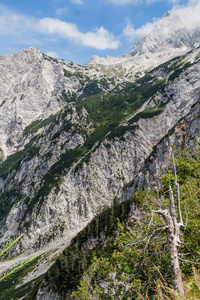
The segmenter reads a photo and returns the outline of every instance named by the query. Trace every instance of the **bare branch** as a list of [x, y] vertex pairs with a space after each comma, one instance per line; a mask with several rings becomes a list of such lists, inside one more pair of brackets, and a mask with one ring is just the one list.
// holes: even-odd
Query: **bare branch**
[[133, 242], [128, 244], [124, 246], [124, 248], [128, 245], [134, 245], [139, 244], [146, 241], [147, 241], [148, 243], [149, 239], [156, 237], [160, 235], [165, 231], [166, 227], [164, 228], [162, 228], [156, 229], [152, 231], [147, 232], [145, 235], [139, 238]]
[[178, 257], [181, 261], [188, 262], [194, 264], [200, 265], [200, 263], [198, 263], [188, 260], [182, 259], [179, 255]]
[[180, 190], [179, 185], [177, 179], [177, 175], [175, 162], [173, 150], [172, 152], [172, 156], [174, 169], [175, 181], [175, 187], [176, 195], [177, 207], [178, 211], [179, 223], [179, 227], [182, 226], [183, 226], [183, 221], [181, 212], [180, 203]]
[[175, 222], [177, 223], [176, 213], [174, 201], [174, 197], [173, 192], [170, 184], [169, 186], [169, 200], [170, 204], [169, 202], [170, 208], [170, 213]]

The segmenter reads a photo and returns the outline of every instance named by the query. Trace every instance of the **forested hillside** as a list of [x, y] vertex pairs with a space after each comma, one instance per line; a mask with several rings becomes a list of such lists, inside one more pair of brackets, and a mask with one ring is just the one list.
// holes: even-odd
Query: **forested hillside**
[[[172, 289], [172, 275], [170, 269], [170, 261], [165, 224], [163, 218], [156, 211], [169, 208], [169, 183], [175, 191], [174, 180], [174, 171], [173, 167], [162, 177], [163, 187], [158, 193], [148, 188], [139, 192], [123, 203], [119, 203], [117, 197], [113, 202], [112, 207], [99, 214], [72, 240], [70, 244], [57, 259], [48, 272], [35, 282], [32, 287], [31, 283], [13, 291], [11, 286], [14, 278], [20, 277], [20, 269], [13, 270], [13, 274], [4, 280], [4, 276], [0, 281], [1, 288], [5, 289], [0, 299], [8, 299], [12, 297], [16, 299], [25, 292], [28, 293], [24, 299], [35, 299], [36, 294], [43, 296], [36, 298], [46, 297], [43, 293], [48, 291], [48, 295], [61, 295], [61, 299], [166, 299], [178, 299], [178, 294]], [[200, 208], [200, 147], [198, 143], [193, 145], [193, 149], [184, 148], [175, 152], [175, 161], [178, 181], [180, 185], [181, 210], [184, 226], [181, 230], [181, 240], [179, 246], [179, 260], [186, 299], [199, 299], [200, 295], [200, 220], [199, 216]]]
[[[175, 299], [177, 294], [172, 287], [172, 280], [170, 268], [170, 260], [167, 242], [166, 230], [162, 216], [156, 213], [160, 208], [165, 209], [169, 207], [169, 183], [175, 191], [174, 180], [174, 170], [163, 175], [163, 189], [158, 192], [148, 189], [139, 192], [128, 200], [120, 204], [115, 200], [111, 209], [101, 214], [80, 233], [72, 242], [69, 248], [65, 250], [45, 277], [45, 282], [51, 284], [56, 292], [67, 294], [69, 287], [75, 289], [71, 296], [73, 299]], [[200, 295], [200, 220], [199, 216], [200, 208], [200, 146], [196, 143], [193, 150], [185, 148], [176, 152], [175, 161], [180, 187], [181, 208], [184, 226], [181, 231], [181, 239], [179, 250], [179, 260], [186, 299], [199, 299]]]

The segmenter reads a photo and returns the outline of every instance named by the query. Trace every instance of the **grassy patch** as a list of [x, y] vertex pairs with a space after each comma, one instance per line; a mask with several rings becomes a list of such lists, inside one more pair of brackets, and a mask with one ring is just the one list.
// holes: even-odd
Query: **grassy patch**
[[31, 284], [29, 283], [15, 290], [16, 286], [21, 283], [22, 278], [24, 278], [36, 265], [40, 258], [40, 254], [31, 259], [19, 265], [8, 272], [8, 274], [3, 277], [3, 275], [0, 279], [0, 291], [1, 289], [0, 298], [1, 300], [16, 299], [20, 299], [20, 297], [24, 297], [27, 294], [31, 292], [30, 288]]
[[22, 158], [23, 160], [30, 149], [31, 149], [33, 144], [36, 140], [38, 137], [39, 136], [35, 136], [35, 137], [31, 139], [29, 143], [25, 146], [24, 150], [17, 152], [9, 156], [8, 157], [4, 162], [0, 164], [0, 177], [2, 177], [5, 179], [10, 172], [14, 169], [17, 170], [19, 167], [22, 160]]
[[69, 77], [73, 76], [75, 75], [71, 72], [65, 69], [63, 69], [64, 73], [64, 76]]
[[40, 128], [44, 127], [54, 122], [55, 122], [57, 115], [57, 114], [50, 116], [44, 120], [36, 120], [34, 121], [30, 124], [24, 129], [24, 134], [26, 135], [37, 132]]
[[164, 111], [164, 105], [163, 107], [159, 107], [147, 109], [141, 112], [140, 112], [134, 116], [134, 117], [130, 119], [128, 123], [130, 124], [134, 124], [132, 123], [139, 121], [141, 119], [151, 118], [160, 114]]
[[16, 237], [10, 239], [10, 241], [5, 245], [4, 246], [1, 251], [0, 254], [0, 259], [2, 259], [2, 258], [6, 253], [8, 251], [14, 246], [18, 243], [23, 236], [23, 234], [21, 234], [18, 238], [14, 238]]

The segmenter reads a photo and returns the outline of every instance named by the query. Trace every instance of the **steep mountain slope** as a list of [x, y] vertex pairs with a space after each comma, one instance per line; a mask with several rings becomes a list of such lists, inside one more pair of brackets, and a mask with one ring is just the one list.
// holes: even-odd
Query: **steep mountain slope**
[[43, 54], [37, 49], [33, 47], [21, 51], [12, 55], [0, 56], [0, 70], [1, 74], [0, 87], [1, 92], [0, 97], [0, 124], [1, 128], [0, 137], [0, 159], [4, 159], [9, 155], [24, 148], [24, 141], [22, 137], [23, 131], [27, 125], [36, 120], [42, 120], [57, 112], [63, 108], [65, 102], [72, 101], [83, 94], [84, 96], [88, 97], [89, 93], [97, 93], [101, 90], [105, 92], [112, 90], [116, 85], [134, 81], [153, 68], [177, 56], [182, 55], [200, 45], [200, 28], [199, 24], [184, 24], [183, 16], [177, 16], [173, 10], [164, 16], [156, 25], [152, 31], [136, 41], [133, 48], [129, 53], [116, 58], [112, 57], [100, 58], [96, 56], [92, 57], [88, 64], [81, 66], [71, 62], [53, 59]]
[[[52, 59], [33, 47], [15, 54], [1, 57], [1, 69], [0, 122], [1, 127], [0, 138], [0, 152], [2, 161], [0, 165], [0, 241], [2, 246], [13, 236], [23, 236], [10, 255], [19, 255], [20, 261], [35, 253], [43, 257], [33, 265], [34, 270], [19, 285], [26, 283], [46, 272], [56, 256], [70, 241], [78, 233], [99, 213], [112, 205], [114, 198], [118, 198], [120, 202], [127, 200], [133, 193], [147, 185], [159, 186], [160, 182], [159, 177], [167, 167], [172, 145], [177, 147], [187, 144], [190, 148], [200, 136], [199, 126], [200, 122], [200, 51], [198, 47], [179, 57], [173, 57], [180, 53], [184, 53], [196, 44], [190, 43], [188, 33], [182, 49], [182, 43], [178, 49], [172, 41], [173, 52], [169, 48], [160, 56], [160, 45], [152, 50], [147, 48], [147, 38], [136, 43], [137, 53], [132, 52], [119, 58], [102, 60], [94, 59], [87, 65], [81, 66], [71, 63]], [[192, 40], [199, 36], [197, 27], [192, 33]], [[152, 45], [156, 44], [157, 38], [150, 38]], [[17, 257], [10, 265], [14, 265], [19, 262]], [[6, 266], [2, 264], [4, 271]]]
[[30, 247], [40, 247], [57, 238], [68, 236], [84, 226], [98, 211], [111, 204], [115, 196], [120, 197], [124, 186], [136, 176], [154, 147], [176, 124], [179, 120], [190, 113], [192, 106], [199, 102], [199, 87], [200, 83], [199, 72], [200, 67], [199, 58], [199, 50], [197, 49], [184, 57], [165, 64], [136, 82], [136, 85], [131, 85], [123, 90], [103, 96], [99, 99], [92, 98], [93, 106], [96, 100], [96, 110], [89, 107], [89, 99], [85, 102], [68, 104], [63, 111], [56, 115], [42, 127], [37, 127], [35, 123], [24, 132], [26, 138], [30, 140], [25, 149], [8, 158], [1, 166], [1, 218], [6, 217], [2, 222], [1, 232], [4, 240], [13, 235], [25, 230], [26, 233], [23, 240], [23, 248]]

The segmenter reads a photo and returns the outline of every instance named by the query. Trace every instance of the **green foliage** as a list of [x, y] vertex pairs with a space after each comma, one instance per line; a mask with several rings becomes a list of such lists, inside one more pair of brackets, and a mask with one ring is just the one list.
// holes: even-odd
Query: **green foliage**
[[2, 260], [2, 259], [9, 250], [18, 243], [23, 236], [23, 234], [21, 234], [18, 238], [14, 237], [11, 238], [8, 243], [5, 244], [1, 250], [0, 248], [0, 260]]
[[72, 93], [68, 91], [69, 92], [62, 92], [61, 97], [62, 101], [67, 102], [65, 103], [75, 102], [77, 98], [77, 97], [76, 93], [72, 92]]
[[80, 296], [81, 294], [82, 299], [89, 300], [91, 300], [91, 296], [92, 295], [88, 294], [87, 287], [87, 283], [83, 281], [80, 281], [80, 285], [78, 287], [78, 291], [76, 292], [74, 291], [71, 296], [74, 298], [72, 299], [79, 300], [80, 298], [79, 294]]
[[[0, 289], [1, 291], [0, 296], [0, 300], [17, 299], [15, 300], [20, 299], [25, 297], [25, 295], [31, 294], [34, 287], [30, 282], [19, 287], [21, 288], [14, 288], [18, 285], [21, 284], [21, 279], [25, 276], [31, 271], [33, 270], [40, 258], [40, 255], [37, 255], [32, 258], [28, 260], [23, 262], [11, 269], [6, 272], [7, 273], [0, 277]], [[37, 279], [37, 283], [41, 282], [41, 277]], [[27, 295], [26, 298], [24, 299], [29, 299]], [[36, 284], [34, 279], [34, 285]]]
[[3, 161], [4, 155], [3, 151], [0, 147], [0, 163]]
[[178, 67], [180, 68], [175, 69], [173, 73], [169, 76], [169, 80], [172, 81], [178, 77], [180, 77], [178, 76], [188, 68], [192, 66], [193, 64], [189, 62], [188, 62], [186, 63], [182, 66], [181, 63]]
[[19, 167], [22, 159], [25, 158], [26, 155], [31, 148], [33, 144], [37, 138], [37, 136], [33, 137], [30, 142], [26, 145], [24, 150], [17, 152], [16, 153], [9, 156], [8, 156], [6, 160], [0, 164], [0, 177], [2, 177], [5, 179], [7, 175], [12, 171], [10, 170], [16, 169], [16, 171]]
[[57, 114], [53, 115], [52, 115], [47, 118], [43, 120], [36, 120], [34, 121], [30, 124], [24, 129], [24, 134], [26, 135], [37, 132], [38, 130], [39, 129], [48, 125], [54, 122], [55, 122], [57, 115]]
[[1, 220], [5, 217], [6, 217], [9, 212], [14, 205], [16, 203], [22, 199], [26, 197], [25, 196], [20, 189], [19, 185], [18, 187], [13, 187], [11, 190], [5, 191], [0, 192], [0, 220]]
[[130, 124], [134, 124], [132, 123], [139, 121], [140, 119], [151, 118], [160, 114], [164, 111], [165, 107], [163, 104], [162, 107], [158, 106], [155, 108], [147, 109], [141, 112], [140, 112], [134, 116], [134, 117], [130, 119], [128, 123]]
[[58, 63], [58, 59], [51, 57], [43, 53], [41, 54], [43, 54], [43, 58], [46, 60], [51, 61]]
[[185, 55], [180, 57], [176, 57], [169, 61], [165, 63], [164, 63], [150, 71], [149, 74], [153, 74], [154, 73], [160, 69], [164, 70], [167, 73], [171, 73], [168, 80], [171, 81], [172, 81], [179, 77], [181, 73], [188, 69], [190, 67], [196, 64], [199, 60], [200, 59], [196, 58], [196, 61], [192, 63], [188, 62], [184, 62]]
[[88, 96], [95, 95], [101, 92], [102, 90], [98, 87], [97, 83], [93, 82], [89, 83], [85, 86], [85, 87], [83, 91], [84, 95]]
[[[160, 80], [153, 82], [149, 82], [149, 77], [145, 76], [142, 81], [141, 79], [137, 81], [137, 84], [130, 84], [122, 90], [117, 91], [106, 94], [99, 94], [94, 97], [94, 96], [81, 100], [80, 105], [84, 106], [87, 110], [95, 128], [91, 135], [89, 137], [90, 142], [89, 150], [95, 142], [100, 141], [109, 133], [109, 138], [113, 138], [117, 136], [122, 138], [124, 133], [133, 129], [136, 129], [131, 126], [123, 126], [119, 124], [128, 117], [128, 115], [132, 114], [138, 110], [144, 103], [158, 91], [162, 91], [166, 84], [166, 80]], [[150, 116], [151, 114], [155, 115], [160, 113], [164, 110], [164, 106], [160, 105], [157, 109], [157, 111], [153, 110], [148, 112]]]
[[71, 72], [65, 69], [63, 69], [64, 73], [64, 76], [69, 77], [73, 76], [74, 74]]
[[1, 107], [5, 104], [8, 99], [7, 98], [5, 99], [1, 102], [0, 107]]
[[30, 264], [33, 261], [41, 255], [36, 255], [35, 257], [24, 262], [20, 262], [17, 266], [14, 266], [13, 268], [6, 270], [2, 275], [1, 273], [0, 282], [6, 281], [5, 280], [13, 274], [22, 269], [26, 266]]
[[[124, 204], [118, 204], [116, 200], [114, 202], [112, 207], [105, 210], [87, 225], [71, 242], [69, 247], [65, 249], [61, 255], [58, 258], [55, 263], [50, 269], [46, 275], [45, 280], [49, 282], [54, 290], [61, 294], [65, 294], [69, 291], [75, 289], [81, 280], [84, 273], [91, 264], [91, 261], [97, 258], [101, 257], [101, 266], [104, 261], [108, 261], [107, 258], [111, 257], [113, 251], [116, 247], [113, 243], [113, 238], [117, 233], [118, 219], [122, 222], [127, 218], [130, 211], [130, 206], [136, 201], [134, 197]], [[102, 234], [110, 240], [105, 247], [103, 243], [92, 244], [92, 239], [99, 239]], [[109, 268], [105, 268], [102, 272], [102, 276], [106, 274]], [[112, 222], [112, 227], [109, 226]], [[112, 214], [112, 221], [110, 217]], [[94, 268], [94, 274], [96, 272]]]
[[[91, 265], [86, 273], [90, 280], [88, 281], [82, 281], [77, 291], [72, 293], [72, 299], [80, 299], [84, 296], [91, 300], [94, 296], [98, 299], [112, 299], [110, 296], [114, 294], [115, 299], [144, 299], [145, 295], [152, 299], [162, 299], [163, 291], [169, 299], [178, 299], [175, 293], [170, 286], [171, 281], [169, 263], [169, 254], [165, 245], [166, 239], [165, 233], [160, 226], [162, 223], [159, 215], [155, 215], [153, 223], [151, 210], [158, 205], [158, 196], [153, 192], [142, 191], [138, 193], [135, 197], [145, 213], [145, 219], [141, 222], [129, 223], [125, 226], [118, 222], [118, 231], [121, 233], [116, 237], [114, 242], [115, 248], [110, 256], [105, 259], [101, 256], [97, 257], [91, 261]], [[200, 263], [199, 253], [200, 249], [200, 217], [200, 148], [197, 144], [195, 151], [181, 151], [176, 154], [176, 164], [178, 172], [178, 180], [180, 184], [181, 196], [181, 204], [184, 222], [186, 226], [183, 231], [184, 235], [180, 251], [180, 262], [181, 268], [187, 282], [186, 299], [198, 299], [200, 296], [200, 282], [198, 272], [192, 271], [191, 262], [192, 260], [198, 267]], [[174, 176], [171, 171], [163, 177], [164, 187], [168, 187], [170, 177], [170, 184], [174, 180]], [[162, 204], [163, 209], [168, 201], [168, 200], [166, 197]], [[152, 222], [153, 226], [149, 226]]]
[[[30, 160], [31, 158], [39, 153], [39, 147], [35, 146], [33, 146], [33, 144], [39, 136], [35, 136], [25, 147], [24, 150], [18, 152], [14, 154], [9, 156], [4, 162], [0, 164], [0, 177], [4, 178], [5, 179], [9, 174], [9, 178], [7, 178], [7, 180], [6, 184], [10, 183], [9, 182], [14, 176], [16, 172], [20, 167], [21, 161], [24, 160]], [[25, 197], [20, 188], [20, 183], [17, 183], [19, 184], [14, 186], [9, 190], [5, 189], [5, 190], [0, 192], [0, 220], [4, 218], [8, 213], [15, 203], [16, 203]]]

